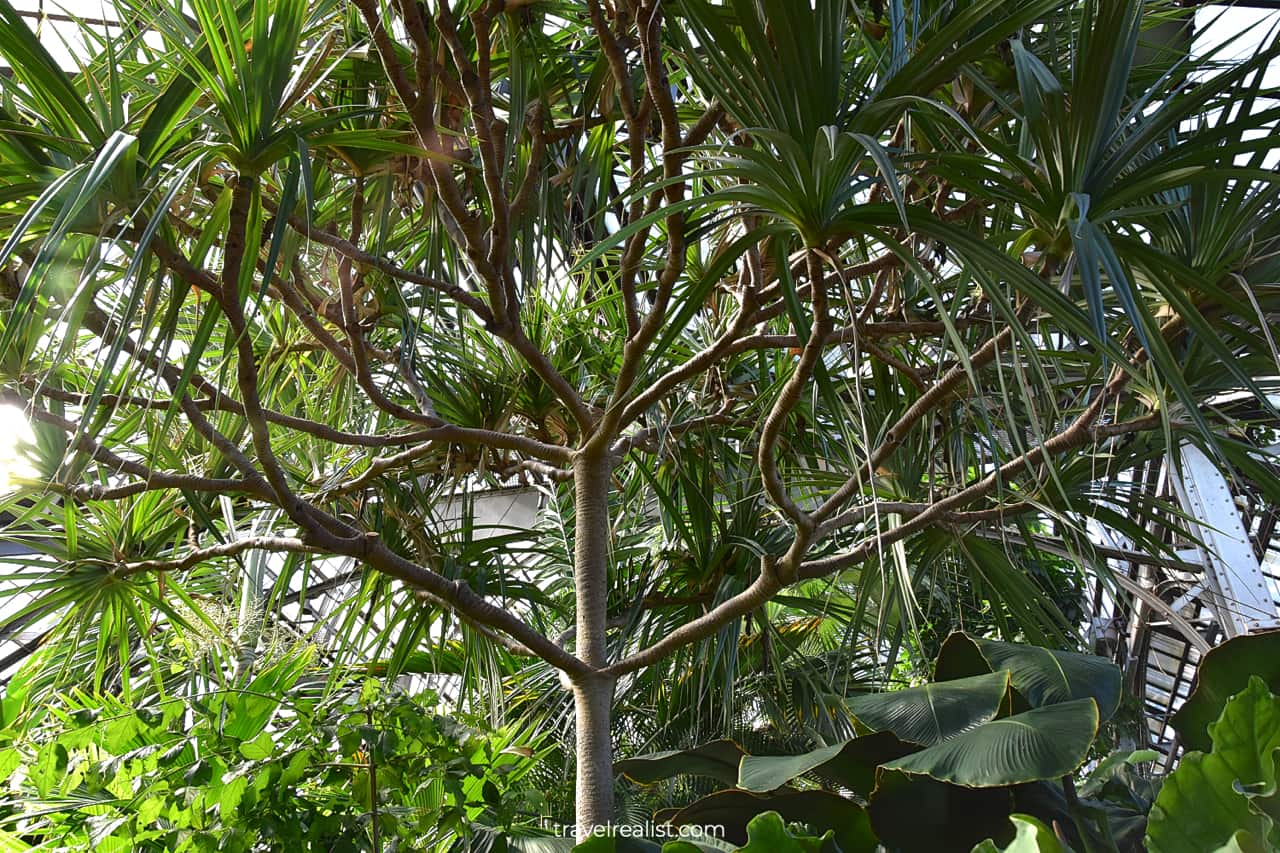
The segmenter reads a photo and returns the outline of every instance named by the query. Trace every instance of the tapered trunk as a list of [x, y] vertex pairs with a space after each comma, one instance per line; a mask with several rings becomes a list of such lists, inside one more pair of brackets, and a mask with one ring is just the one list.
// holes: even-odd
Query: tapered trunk
[[593, 832], [609, 825], [613, 817], [613, 797], [611, 719], [613, 696], [613, 682], [605, 680], [598, 680], [588, 684], [575, 683], [574, 688], [576, 719], [576, 752], [575, 819], [579, 840]]
[[[604, 453], [586, 450], [576, 458], [574, 468], [576, 526], [574, 565], [576, 608], [576, 655], [591, 667], [600, 668], [608, 663], [606, 630], [607, 626], [608, 582], [607, 575], [610, 523], [608, 502], [611, 473], [610, 461]], [[580, 837], [610, 823], [613, 815], [612, 752], [611, 725], [614, 682], [610, 679], [595, 677], [576, 677], [573, 683], [576, 717], [576, 824]]]

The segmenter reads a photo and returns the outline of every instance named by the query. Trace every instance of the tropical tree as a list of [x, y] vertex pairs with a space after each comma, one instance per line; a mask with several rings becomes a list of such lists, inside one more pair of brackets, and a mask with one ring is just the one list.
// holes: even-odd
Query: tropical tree
[[[1142, 523], [1170, 513], [1135, 487], [1135, 470], [1191, 441], [1228, 466], [1258, 470], [1252, 443], [1274, 425], [1277, 194], [1267, 159], [1275, 117], [1261, 75], [1280, 50], [1272, 37], [1242, 59], [1232, 45], [1192, 57], [1185, 8], [1162, 2], [671, 0], [351, 0], [122, 0], [120, 29], [85, 28], [79, 68], [61, 69], [6, 0], [0, 0], [0, 49], [7, 61], [0, 145], [0, 262], [6, 290], [0, 356], [6, 395], [37, 423], [45, 475], [11, 498], [8, 535], [41, 552], [10, 575], [31, 599], [15, 619], [55, 618], [43, 664], [50, 686], [87, 676], [96, 690], [168, 692], [187, 675], [155, 664], [158, 632], [215, 630], [231, 577], [256, 577], [233, 629], [247, 667], [260, 640], [252, 615], [284, 606], [253, 571], [274, 554], [278, 591], [332, 557], [352, 561], [361, 592], [341, 621], [381, 609], [396, 673], [423, 651], [454, 649], [502, 676], [507, 702], [548, 719], [572, 695], [576, 823], [583, 830], [613, 819], [613, 746], [650, 743], [663, 719], [706, 730], [766, 717], [839, 732], [865, 666], [909, 636], [934, 644], [953, 626], [1073, 643], [1071, 604], [1087, 565], [1047, 556], [1045, 537], [1082, 549], [1088, 520], [1108, 524], [1155, 553], [1169, 551]], [[539, 484], [548, 510], [533, 531], [479, 536], [467, 501], [495, 485]], [[1246, 415], [1223, 400], [1256, 399]]]

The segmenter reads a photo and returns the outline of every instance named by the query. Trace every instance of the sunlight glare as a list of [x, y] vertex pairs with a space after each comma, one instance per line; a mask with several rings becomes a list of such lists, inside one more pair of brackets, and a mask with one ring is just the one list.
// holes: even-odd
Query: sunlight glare
[[16, 485], [17, 481], [34, 478], [39, 474], [30, 451], [35, 442], [35, 434], [25, 413], [19, 407], [9, 404], [0, 404], [0, 493], [9, 493]]

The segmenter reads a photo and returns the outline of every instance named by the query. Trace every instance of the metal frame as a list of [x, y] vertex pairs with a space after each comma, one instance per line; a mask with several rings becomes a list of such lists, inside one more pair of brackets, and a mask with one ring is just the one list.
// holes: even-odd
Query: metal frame
[[1242, 520], [1240, 511], [1229, 483], [1214, 461], [1195, 445], [1185, 441], [1180, 448], [1172, 484], [1182, 507], [1192, 521], [1198, 537], [1194, 547], [1205, 570], [1203, 592], [1225, 635], [1231, 637], [1256, 631], [1280, 627], [1280, 616], [1253, 544]]

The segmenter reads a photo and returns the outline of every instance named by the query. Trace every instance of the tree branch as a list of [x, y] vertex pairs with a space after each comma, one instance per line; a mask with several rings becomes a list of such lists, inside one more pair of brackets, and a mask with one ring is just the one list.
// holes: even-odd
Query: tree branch
[[165, 489], [183, 489], [202, 492], [227, 493], [241, 493], [260, 498], [270, 498], [270, 493], [262, 484], [243, 479], [220, 478], [157, 471], [136, 460], [127, 459], [111, 451], [82, 432], [82, 425], [37, 407], [18, 395], [0, 391], [0, 399], [24, 409], [37, 421], [54, 426], [72, 437], [71, 446], [89, 454], [93, 459], [119, 472], [137, 477], [142, 481], [114, 486], [105, 486], [98, 484], [68, 484], [64, 489], [78, 499], [118, 500], [144, 492]]
[[125, 576], [144, 572], [181, 570], [190, 568], [203, 562], [221, 557], [235, 556], [250, 550], [259, 550], [275, 552], [290, 552], [315, 554], [322, 553], [297, 537], [255, 536], [231, 541], [190, 551], [177, 558], [138, 561], [123, 564], [118, 574]]

